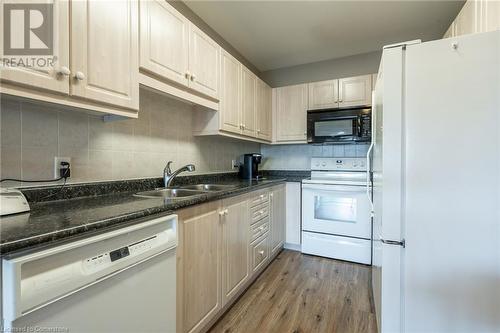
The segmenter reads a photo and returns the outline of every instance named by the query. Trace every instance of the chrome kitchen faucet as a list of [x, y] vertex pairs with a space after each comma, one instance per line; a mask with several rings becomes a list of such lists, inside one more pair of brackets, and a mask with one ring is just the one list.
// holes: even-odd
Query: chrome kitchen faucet
[[195, 171], [195, 165], [191, 164], [188, 164], [172, 172], [170, 166], [173, 162], [174, 161], [169, 161], [165, 167], [164, 170], [164, 186], [169, 188], [171, 184], [176, 176], [182, 172], [187, 171], [191, 172]]

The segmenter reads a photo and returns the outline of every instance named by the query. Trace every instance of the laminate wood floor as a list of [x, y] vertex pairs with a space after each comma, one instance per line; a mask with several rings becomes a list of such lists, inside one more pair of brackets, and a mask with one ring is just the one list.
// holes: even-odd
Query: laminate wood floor
[[370, 267], [351, 263], [306, 255], [294, 251], [284, 250], [277, 257], [221, 319], [210, 329], [209, 333], [270, 333], [274, 332], [285, 333], [333, 332], [344, 333], [377, 333], [370, 287], [371, 271]]

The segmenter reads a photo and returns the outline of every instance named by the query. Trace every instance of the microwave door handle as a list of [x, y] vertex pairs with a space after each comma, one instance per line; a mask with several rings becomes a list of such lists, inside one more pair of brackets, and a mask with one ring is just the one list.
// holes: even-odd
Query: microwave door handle
[[328, 136], [333, 139], [348, 137], [351, 137], [351, 135], [343, 134], [344, 135], [340, 135]]
[[361, 117], [357, 117], [357, 136], [360, 137], [362, 136], [361, 119]]

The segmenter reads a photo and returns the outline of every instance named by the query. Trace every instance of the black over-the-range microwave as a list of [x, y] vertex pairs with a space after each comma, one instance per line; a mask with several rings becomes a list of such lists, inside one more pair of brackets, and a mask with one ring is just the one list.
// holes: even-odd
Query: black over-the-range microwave
[[311, 110], [307, 112], [307, 142], [313, 144], [321, 143], [338, 144], [346, 144], [367, 142], [371, 142], [371, 108], [367, 107], [361, 108], [341, 109]]

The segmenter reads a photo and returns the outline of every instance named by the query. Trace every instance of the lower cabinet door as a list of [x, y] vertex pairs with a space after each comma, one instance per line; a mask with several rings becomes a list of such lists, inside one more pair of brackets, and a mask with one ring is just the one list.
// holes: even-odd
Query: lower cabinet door
[[286, 194], [285, 185], [283, 185], [273, 189], [270, 195], [271, 197], [271, 254], [275, 254], [284, 245], [285, 235], [286, 206]]
[[268, 260], [269, 256], [269, 239], [267, 233], [264, 237], [256, 241], [252, 246], [252, 272], [256, 272], [262, 267], [263, 267]]
[[223, 304], [225, 304], [240, 291], [242, 287], [249, 277], [249, 235], [250, 225], [249, 200], [238, 197], [224, 200], [222, 204], [222, 255], [222, 274]]
[[219, 207], [219, 201], [189, 208], [179, 211], [179, 244], [178, 248], [177, 285], [178, 294], [177, 299], [177, 332], [199, 332], [217, 315], [222, 306], [221, 295], [221, 257], [220, 253], [221, 239], [221, 217]]

